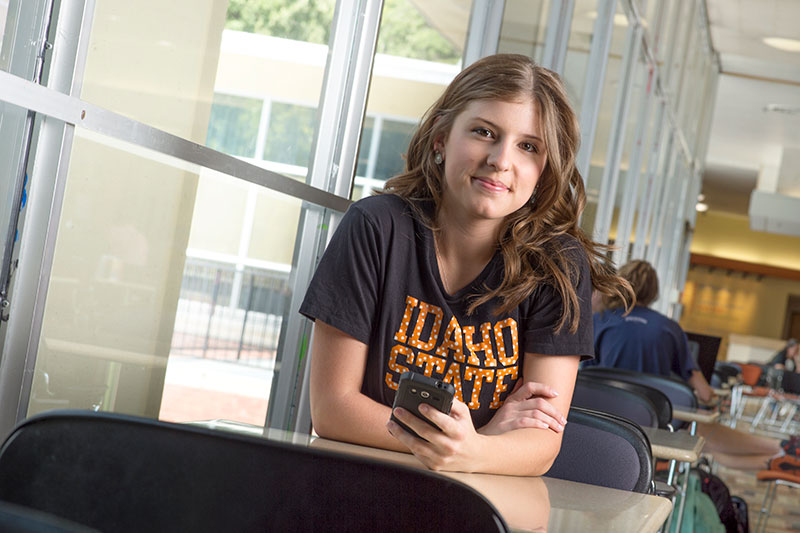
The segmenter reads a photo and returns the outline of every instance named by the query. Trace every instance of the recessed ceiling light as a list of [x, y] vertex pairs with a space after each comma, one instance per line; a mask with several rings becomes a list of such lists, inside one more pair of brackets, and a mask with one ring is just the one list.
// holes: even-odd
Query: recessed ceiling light
[[708, 211], [709, 206], [705, 203], [699, 201], [696, 205], [696, 211], [700, 212], [704, 212]]
[[768, 45], [775, 48], [786, 51], [793, 52], [800, 52], [800, 40], [782, 38], [772, 37], [763, 38], [763, 42]]

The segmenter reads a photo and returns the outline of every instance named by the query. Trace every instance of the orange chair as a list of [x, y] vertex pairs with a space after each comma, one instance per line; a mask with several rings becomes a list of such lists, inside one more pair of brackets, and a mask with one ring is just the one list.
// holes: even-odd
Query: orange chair
[[744, 384], [753, 387], [755, 387], [763, 371], [762, 367], [754, 364], [747, 363], [745, 364], [740, 364], [742, 372], [741, 376]]
[[764, 532], [767, 524], [777, 490], [778, 485], [784, 485], [793, 488], [800, 488], [800, 475], [796, 475], [792, 473], [776, 470], [763, 470], [757, 473], [758, 481], [767, 481], [771, 484], [768, 485], [759, 515], [757, 524], [755, 529], [755, 533]]
[[738, 421], [742, 420], [744, 411], [747, 403], [747, 397], [762, 398], [766, 398], [771, 390], [768, 387], [756, 386], [763, 372], [763, 367], [757, 364], [745, 363], [740, 363], [742, 383], [734, 387], [731, 400], [731, 427], [735, 428]]

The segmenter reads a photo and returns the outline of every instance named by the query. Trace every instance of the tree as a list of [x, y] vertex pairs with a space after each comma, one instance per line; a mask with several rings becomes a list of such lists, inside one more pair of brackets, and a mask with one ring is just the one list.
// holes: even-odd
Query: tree
[[328, 44], [335, 0], [231, 0], [228, 9], [226, 27], [233, 30], [255, 33], [320, 44]]
[[[233, 30], [262, 34], [320, 44], [328, 44], [335, 0], [230, 0], [227, 17], [226, 27]], [[385, 0], [378, 43], [378, 52], [390, 55], [450, 63], [456, 63], [461, 57], [460, 51], [434, 28], [408, 0]]]

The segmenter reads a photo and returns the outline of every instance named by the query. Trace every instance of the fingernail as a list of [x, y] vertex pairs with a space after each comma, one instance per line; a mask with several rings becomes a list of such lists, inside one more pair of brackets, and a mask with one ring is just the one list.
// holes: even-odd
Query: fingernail
[[560, 431], [564, 431], [562, 430], [564, 429], [562, 425], [558, 424], [560, 425], [557, 425], [557, 429]]
[[552, 389], [551, 388], [551, 392], [552, 396], [556, 397], [560, 395], [559, 394], [556, 390]]
[[561, 419], [561, 423], [564, 425], [566, 425], [567, 421], [567, 419], [563, 417]]

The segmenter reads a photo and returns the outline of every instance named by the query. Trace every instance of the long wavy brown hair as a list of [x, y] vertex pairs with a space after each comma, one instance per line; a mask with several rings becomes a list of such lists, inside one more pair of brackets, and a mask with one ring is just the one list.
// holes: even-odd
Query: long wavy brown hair
[[[426, 224], [438, 232], [437, 219], [442, 200], [444, 171], [434, 160], [434, 142], [447, 137], [457, 116], [474, 100], [494, 100], [508, 102], [532, 99], [538, 107], [547, 158], [547, 162], [535, 190], [535, 199], [505, 218], [501, 227], [498, 245], [504, 261], [504, 277], [500, 285], [474, 297], [469, 304], [469, 313], [496, 296], [499, 300], [498, 313], [507, 312], [517, 306], [541, 284], [550, 284], [557, 290], [563, 300], [563, 311], [555, 331], [567, 325], [572, 333], [578, 329], [580, 308], [574, 286], [578, 278], [578, 266], [572, 262], [560, 242], [559, 236], [572, 235], [585, 250], [589, 259], [593, 287], [606, 295], [617, 295], [626, 302], [633, 298], [629, 283], [615, 274], [613, 267], [607, 263], [605, 255], [609, 247], [590, 240], [577, 224], [586, 202], [583, 181], [577, 169], [575, 160], [580, 140], [579, 126], [559, 76], [553, 72], [537, 65], [526, 56], [515, 54], [497, 54], [477, 61], [460, 72], [423, 117], [410, 142], [403, 173], [388, 180], [382, 192], [396, 194], [406, 199]], [[427, 216], [420, 205], [432, 201], [435, 207], [433, 220]]]

